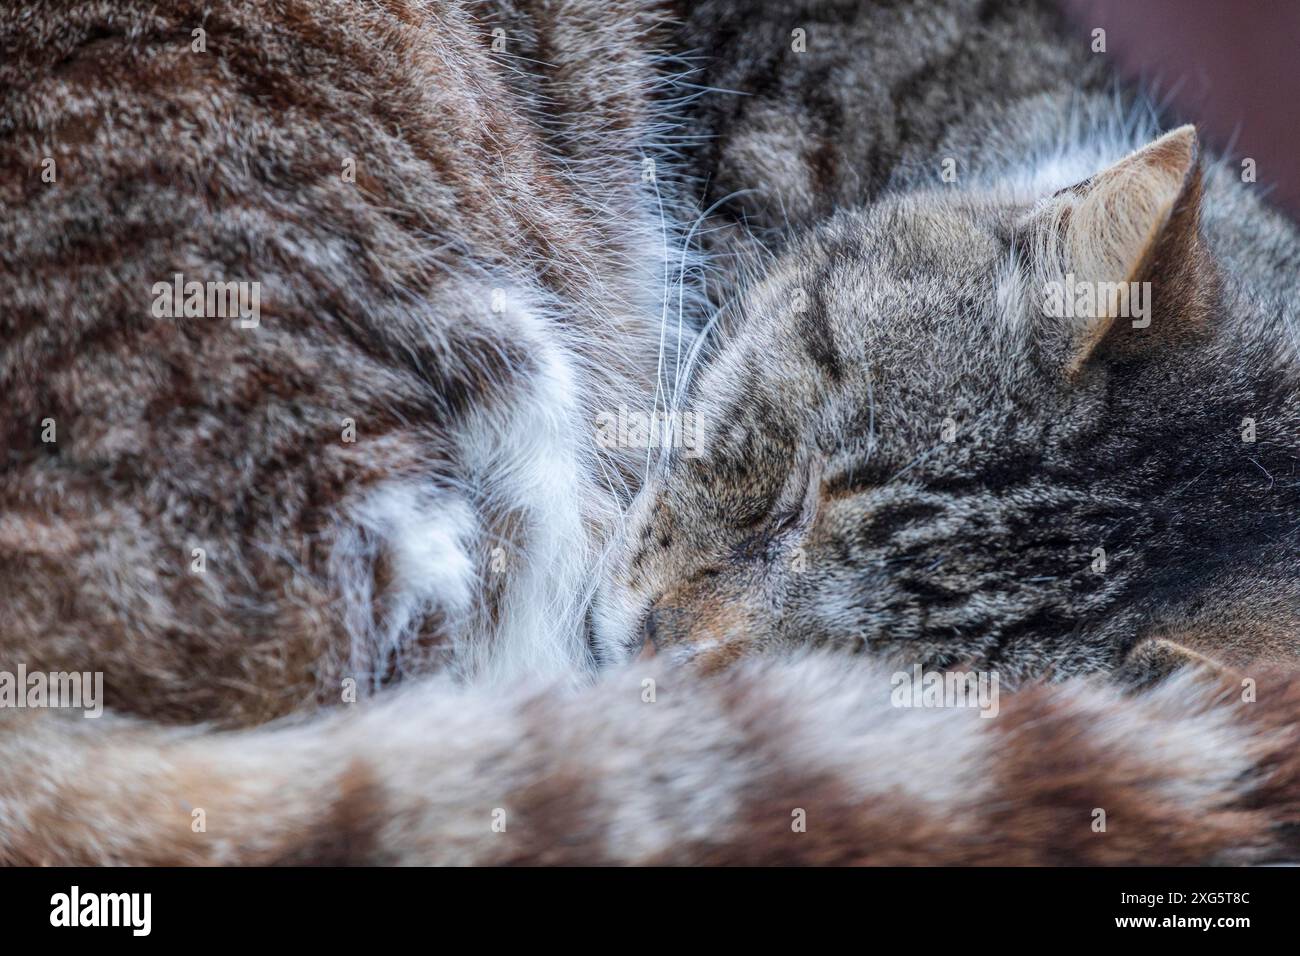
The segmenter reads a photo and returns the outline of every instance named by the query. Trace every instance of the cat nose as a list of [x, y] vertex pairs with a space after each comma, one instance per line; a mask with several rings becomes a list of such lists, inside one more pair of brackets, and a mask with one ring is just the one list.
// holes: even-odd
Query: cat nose
[[653, 658], [657, 652], [657, 647], [655, 640], [658, 629], [655, 610], [650, 609], [644, 617], [642, 625], [642, 642], [640, 650], [635, 659], [640, 662], [647, 661]]

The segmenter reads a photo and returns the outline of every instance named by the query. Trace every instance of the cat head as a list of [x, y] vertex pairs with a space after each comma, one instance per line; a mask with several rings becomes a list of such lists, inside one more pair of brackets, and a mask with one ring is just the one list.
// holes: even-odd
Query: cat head
[[639, 496], [626, 523], [626, 542], [598, 596], [594, 615], [598, 654], [622, 660], [643, 646], [717, 667], [749, 652], [813, 645], [843, 646], [932, 663], [985, 662], [1023, 673], [1105, 669], [1123, 652], [1124, 597], [1164, 530], [1146, 491], [1151, 483], [1177, 483], [1189, 466], [1179, 455], [1177, 409], [1160, 407], [1171, 375], [1187, 374], [1177, 357], [1202, 352], [1215, 294], [1214, 272], [1198, 232], [1200, 178], [1194, 129], [1184, 126], [1070, 188], [1040, 197], [956, 191], [909, 192], [835, 217], [782, 255], [743, 295], [734, 325], [694, 383], [688, 411], [700, 429], [696, 448], [669, 453]]

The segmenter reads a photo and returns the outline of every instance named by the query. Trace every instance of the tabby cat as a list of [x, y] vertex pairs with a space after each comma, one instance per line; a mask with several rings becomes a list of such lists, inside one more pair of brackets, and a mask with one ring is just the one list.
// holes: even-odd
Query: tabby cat
[[[1300, 259], [1296, 230], [1201, 150], [1191, 126], [1162, 134], [1145, 103], [1112, 90], [1103, 58], [1038, 2], [704, 3], [679, 15], [647, 2], [40, 3], [0, 13], [1, 387], [7, 400], [0, 494], [0, 667], [103, 673], [108, 715], [0, 707], [0, 861], [12, 863], [1245, 863], [1300, 857], [1300, 566], [1300, 339], [1290, 292]], [[968, 707], [898, 707], [896, 667], [996, 673], [1010, 690], [993, 720]], [[234, 315], [184, 307], [186, 283], [259, 283]], [[657, 424], [633, 437], [596, 426], [640, 416]], [[1074, 289], [1115, 291], [1076, 307]]]

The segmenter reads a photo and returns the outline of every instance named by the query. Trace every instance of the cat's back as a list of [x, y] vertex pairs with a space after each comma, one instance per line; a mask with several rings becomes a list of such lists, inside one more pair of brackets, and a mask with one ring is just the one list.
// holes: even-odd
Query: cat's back
[[[649, 221], [634, 171], [651, 79], [637, 40], [645, 25], [629, 3], [607, 11], [596, 57], [580, 41], [596, 14], [584, 6], [389, 2], [40, 4], [0, 13], [0, 199], [0, 389], [6, 397], [0, 503], [0, 603], [10, 610], [1, 642], [36, 668], [105, 670], [110, 705], [170, 716], [257, 720], [336, 693], [345, 678], [378, 685], [414, 668], [506, 669], [487, 632], [525, 626], [518, 586], [545, 608], [548, 586], [529, 570], [540, 559], [574, 566], [556, 587], [575, 584], [591, 521], [579, 503], [589, 473], [581, 437], [583, 383], [639, 391], [650, 373], [629, 347], [595, 374], [581, 358], [615, 322], [638, 345], [645, 283], [630, 263]], [[580, 667], [584, 653], [575, 621], [552, 622], [551, 667]], [[511, 584], [481, 585], [494, 547], [513, 561]], [[599, 144], [566, 135], [566, 125], [603, 129]], [[543, 45], [551, 56], [544, 72], [526, 66]], [[596, 207], [623, 212], [622, 219], [593, 216]]]

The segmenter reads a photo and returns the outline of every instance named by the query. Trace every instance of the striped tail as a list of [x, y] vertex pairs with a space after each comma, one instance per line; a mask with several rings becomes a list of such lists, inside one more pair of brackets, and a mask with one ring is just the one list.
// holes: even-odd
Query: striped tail
[[747, 665], [711, 679], [641, 664], [609, 675], [588, 689], [520, 688], [505, 696], [428, 684], [299, 724], [223, 733], [167, 728], [109, 714], [95, 721], [64, 712], [0, 710], [0, 861], [12, 864], [1235, 864], [1300, 860], [1300, 674], [1258, 674], [1253, 701], [1238, 682], [1184, 673], [1136, 695], [1088, 681], [1037, 686], [1004, 695], [996, 710], [893, 706], [891, 673], [867, 662], [811, 656], [798, 660]]

